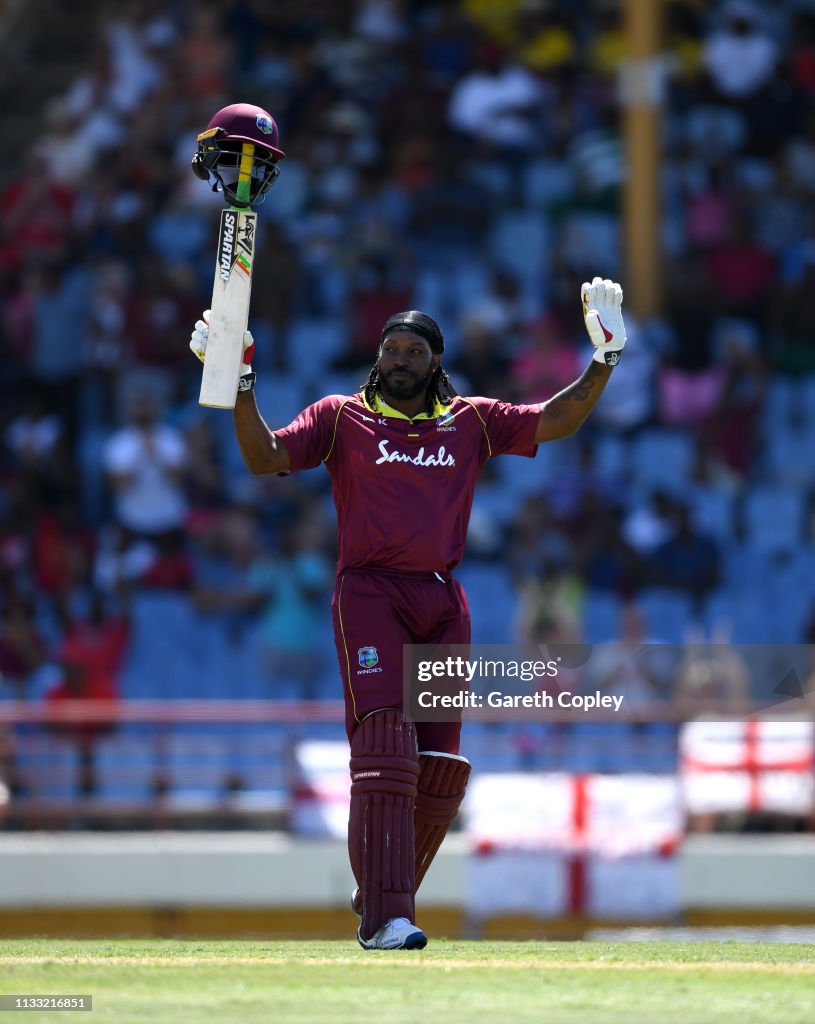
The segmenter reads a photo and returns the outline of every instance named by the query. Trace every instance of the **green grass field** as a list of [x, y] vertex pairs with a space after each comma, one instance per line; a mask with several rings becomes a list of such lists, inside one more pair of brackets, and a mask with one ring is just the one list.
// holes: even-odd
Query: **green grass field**
[[32, 939], [0, 942], [0, 994], [93, 994], [92, 1014], [28, 1011], [21, 1018], [30, 1024], [60, 1020], [166, 1024], [360, 1024], [365, 1021], [401, 1024], [513, 1024], [517, 1022], [588, 1024], [674, 1024], [811, 1024], [815, 1019], [815, 945], [728, 942], [576, 943], [548, 942], [467, 942], [434, 940], [424, 952], [364, 952], [350, 942], [236, 942], [152, 940], [83, 941]]

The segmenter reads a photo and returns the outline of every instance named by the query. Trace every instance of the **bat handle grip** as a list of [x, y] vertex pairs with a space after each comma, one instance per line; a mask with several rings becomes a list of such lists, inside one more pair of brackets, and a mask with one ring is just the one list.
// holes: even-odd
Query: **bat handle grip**
[[239, 167], [239, 173], [236, 194], [239, 200], [248, 206], [251, 198], [251, 180], [254, 157], [255, 147], [254, 143], [243, 142]]

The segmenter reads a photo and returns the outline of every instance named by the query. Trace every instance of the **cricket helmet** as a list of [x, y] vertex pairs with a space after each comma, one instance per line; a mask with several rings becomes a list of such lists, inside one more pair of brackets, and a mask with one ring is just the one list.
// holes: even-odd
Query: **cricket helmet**
[[193, 172], [203, 180], [212, 181], [213, 191], [223, 191], [225, 197], [233, 206], [247, 205], [238, 199], [237, 182], [243, 144], [247, 142], [255, 145], [250, 186], [250, 205], [257, 205], [263, 200], [279, 174], [278, 161], [286, 157], [279, 147], [279, 133], [277, 124], [268, 112], [254, 104], [238, 103], [222, 108], [211, 118], [207, 127], [197, 138], [197, 149], [192, 161]]

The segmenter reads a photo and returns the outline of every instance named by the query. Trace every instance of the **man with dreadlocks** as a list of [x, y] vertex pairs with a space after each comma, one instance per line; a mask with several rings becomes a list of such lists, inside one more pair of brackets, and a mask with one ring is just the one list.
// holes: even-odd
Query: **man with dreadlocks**
[[[356, 936], [364, 949], [421, 949], [428, 940], [415, 922], [415, 894], [463, 799], [471, 765], [459, 754], [460, 722], [413, 722], [403, 715], [403, 644], [470, 644], [470, 623], [466, 595], [451, 573], [461, 560], [476, 480], [488, 458], [506, 453], [534, 457], [539, 443], [569, 436], [578, 429], [598, 400], [626, 341], [619, 284], [597, 278], [580, 290], [585, 323], [596, 352], [584, 373], [572, 384], [541, 405], [514, 405], [485, 397], [460, 398], [441, 366], [445, 338], [433, 317], [416, 310], [394, 314], [383, 326], [376, 363], [358, 395], [331, 395], [306, 408], [288, 427], [272, 432], [259, 413], [252, 391], [255, 378], [250, 365], [255, 343], [247, 331], [240, 388], [234, 411], [234, 428], [246, 466], [255, 474], [290, 473], [324, 464], [329, 472], [338, 518], [338, 574], [331, 610], [346, 705], [346, 729], [350, 744], [351, 798], [348, 839], [350, 859], [357, 886], [352, 905], [362, 919]], [[206, 313], [192, 335], [191, 348], [203, 360], [208, 330]]]

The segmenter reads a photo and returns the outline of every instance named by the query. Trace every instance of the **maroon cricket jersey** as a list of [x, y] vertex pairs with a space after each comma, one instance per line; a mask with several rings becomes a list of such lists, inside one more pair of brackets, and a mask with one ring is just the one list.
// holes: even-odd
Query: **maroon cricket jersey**
[[324, 462], [329, 473], [338, 517], [338, 573], [353, 567], [378, 567], [406, 571], [449, 571], [461, 562], [476, 480], [488, 458], [505, 453], [534, 457], [537, 449], [534, 438], [539, 416], [539, 405], [514, 405], [482, 397], [456, 398], [447, 406], [437, 405], [433, 416], [424, 413], [411, 420], [379, 399], [372, 408], [360, 394], [352, 396], [330, 395], [305, 409], [289, 426], [274, 432], [289, 452], [292, 472], [312, 468]]

